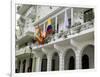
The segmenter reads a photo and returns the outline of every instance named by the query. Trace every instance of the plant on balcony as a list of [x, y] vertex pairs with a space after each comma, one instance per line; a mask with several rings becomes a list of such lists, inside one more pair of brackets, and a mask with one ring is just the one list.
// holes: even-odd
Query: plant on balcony
[[67, 38], [68, 31], [65, 31], [63, 35], [64, 38]]
[[64, 32], [62, 29], [59, 34], [58, 32], [58, 38], [61, 38], [63, 36]]
[[90, 20], [88, 24], [89, 28], [93, 27], [94, 23], [94, 20], [91, 20], [91, 22]]
[[76, 33], [79, 33], [81, 28], [81, 26], [80, 26], [76, 29]]
[[72, 24], [72, 29], [71, 27], [72, 31], [76, 32], [74, 33], [79, 33], [81, 28], [81, 22], [76, 22], [76, 24], [75, 22], [73, 26]]

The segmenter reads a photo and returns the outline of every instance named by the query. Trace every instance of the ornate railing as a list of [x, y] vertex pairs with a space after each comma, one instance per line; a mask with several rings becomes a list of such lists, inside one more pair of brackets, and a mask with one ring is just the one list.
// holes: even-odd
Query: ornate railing
[[75, 34], [80, 32], [94, 27], [94, 21], [92, 19], [92, 21], [81, 24], [77, 25], [73, 27], [71, 27], [71, 34]]
[[65, 31], [58, 33], [53, 34], [49, 36], [45, 39], [45, 44], [53, 42], [63, 38], [64, 39], [68, 37], [70, 35], [77, 34], [75, 33], [80, 33], [80, 32], [88, 29], [93, 28], [94, 24], [93, 25], [94, 21], [93, 20], [91, 21], [86, 23], [80, 24], [76, 24], [78, 25], [73, 26]]
[[29, 47], [30, 46], [26, 46], [17, 50], [16, 51], [16, 56], [19, 55], [26, 53], [31, 53], [31, 51]]
[[[77, 34], [83, 31], [94, 27], [94, 26], [93, 22], [95, 21], [91, 21], [91, 22], [84, 23], [82, 24], [78, 24], [74, 26], [73, 26], [65, 31], [59, 32], [61, 33], [57, 33], [47, 36], [47, 39], [46, 37], [45, 41], [44, 45], [50, 43], [60, 40], [62, 40], [68, 38], [68, 36], [72, 35]], [[33, 42], [35, 43], [32, 43], [32, 47], [36, 48], [35, 47], [37, 48], [42, 46], [43, 45], [39, 45], [37, 42]]]

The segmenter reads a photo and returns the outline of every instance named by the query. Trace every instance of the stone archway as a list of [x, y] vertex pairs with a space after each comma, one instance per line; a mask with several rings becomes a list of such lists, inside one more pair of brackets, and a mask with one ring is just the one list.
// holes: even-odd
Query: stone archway
[[42, 59], [41, 67], [41, 71], [47, 71], [47, 56], [45, 54]]
[[81, 68], [83, 69], [87, 69], [94, 68], [94, 46], [93, 45], [89, 45], [85, 47], [82, 52], [81, 59], [81, 66], [82, 64]]
[[55, 71], [59, 70], [59, 56], [57, 52], [55, 52], [52, 57], [52, 69], [50, 70]]
[[74, 70], [75, 68], [75, 52], [71, 49], [70, 49], [65, 53], [64, 62], [64, 69], [67, 70]]

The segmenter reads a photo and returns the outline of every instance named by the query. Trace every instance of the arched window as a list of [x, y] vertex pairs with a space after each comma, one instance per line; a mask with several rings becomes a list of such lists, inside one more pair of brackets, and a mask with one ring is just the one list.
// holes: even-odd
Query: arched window
[[80, 68], [85, 69], [95, 68], [94, 67], [94, 46], [93, 45], [90, 45], [86, 46], [83, 50], [81, 57], [81, 62], [82, 64], [81, 63], [82, 67]]
[[66, 53], [64, 59], [64, 69], [67, 70], [74, 70], [75, 68], [75, 52], [71, 49], [69, 49]]
[[47, 56], [45, 54], [42, 59], [41, 67], [41, 71], [47, 71]]
[[60, 70], [59, 69], [59, 57], [58, 53], [54, 53], [52, 59], [52, 71]]

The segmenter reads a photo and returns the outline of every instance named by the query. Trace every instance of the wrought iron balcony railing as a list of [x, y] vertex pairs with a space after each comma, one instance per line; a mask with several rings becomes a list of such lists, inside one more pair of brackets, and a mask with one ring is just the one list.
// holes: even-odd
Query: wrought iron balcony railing
[[[94, 27], [93, 21], [92, 21], [85, 23], [74, 26], [73, 26], [67, 30], [62, 32], [53, 34], [48, 36], [45, 40], [45, 44], [46, 44], [57, 41], [63, 39], [68, 38], [69, 35], [71, 35], [79, 33], [86, 30]], [[33, 47], [37, 45], [35, 44], [33, 44]]]
[[[32, 43], [32, 48], [36, 48], [41, 47], [47, 44], [53, 43], [59, 41], [60, 41], [67, 38], [71, 35], [77, 34], [83, 31], [87, 31], [85, 30], [90, 29], [94, 27], [94, 23], [93, 25], [94, 21], [90, 21], [92, 22], [89, 22], [81, 24], [74, 26], [73, 26], [65, 31], [58, 33], [53, 34], [48, 36], [45, 40], [45, 43], [42, 45], [40, 45], [36, 42]], [[24, 49], [26, 50], [25, 47]], [[20, 49], [20, 51], [21, 51], [21, 50]]]

